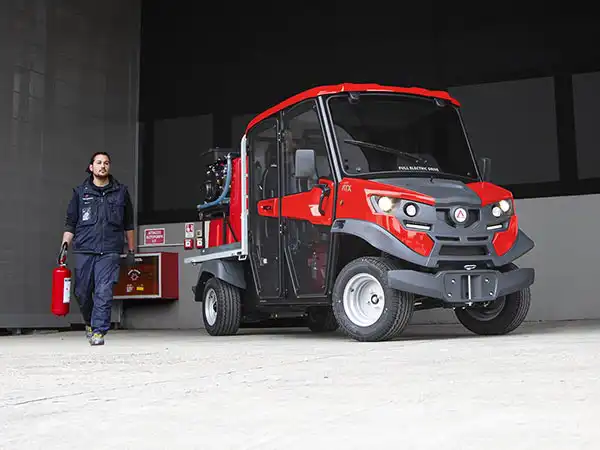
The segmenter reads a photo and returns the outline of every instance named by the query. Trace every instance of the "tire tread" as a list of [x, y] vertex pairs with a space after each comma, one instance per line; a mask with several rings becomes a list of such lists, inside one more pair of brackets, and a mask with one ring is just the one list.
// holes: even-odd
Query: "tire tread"
[[529, 311], [531, 300], [530, 288], [526, 288], [507, 296], [505, 308], [497, 317], [487, 322], [479, 321], [471, 316], [466, 311], [456, 310], [455, 314], [460, 323], [473, 333], [481, 335], [504, 335], [513, 331], [521, 325], [525, 319]]
[[205, 320], [205, 328], [212, 336], [224, 336], [236, 334], [239, 328], [241, 320], [241, 296], [238, 288], [217, 278], [211, 278], [206, 284], [206, 291], [210, 286], [214, 289], [217, 296], [217, 317], [216, 322], [213, 326], [209, 326]]
[[[362, 335], [351, 331], [343, 324], [348, 320], [340, 313], [336, 313], [336, 317], [342, 331], [345, 335], [357, 341], [363, 342], [382, 341], [391, 340], [400, 334], [404, 329], [412, 317], [413, 312], [414, 300], [412, 295], [407, 293], [396, 291], [393, 295], [398, 295], [398, 306], [395, 311], [391, 324], [378, 332], [367, 335]], [[338, 278], [343, 276], [355, 267], [361, 265], [369, 265], [375, 268], [379, 273], [379, 280], [387, 296], [390, 290], [385, 275], [388, 271], [397, 269], [398, 265], [395, 261], [389, 258], [381, 257], [369, 257], [358, 258], [347, 265], [340, 271]]]

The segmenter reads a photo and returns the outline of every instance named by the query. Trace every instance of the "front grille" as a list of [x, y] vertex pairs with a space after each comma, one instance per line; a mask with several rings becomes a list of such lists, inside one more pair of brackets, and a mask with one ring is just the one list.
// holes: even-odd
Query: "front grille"
[[449, 236], [436, 236], [436, 238], [438, 241], [455, 242], [459, 242], [460, 240], [460, 238], [459, 237]]
[[439, 253], [440, 256], [484, 256], [488, 254], [487, 247], [485, 246], [462, 246], [445, 244], [441, 246]]

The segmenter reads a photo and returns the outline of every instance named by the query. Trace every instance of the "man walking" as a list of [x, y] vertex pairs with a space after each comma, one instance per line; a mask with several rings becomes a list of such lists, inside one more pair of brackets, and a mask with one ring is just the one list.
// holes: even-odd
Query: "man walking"
[[67, 210], [63, 243], [63, 248], [72, 244], [72, 250], [75, 255], [75, 293], [86, 327], [86, 336], [91, 345], [103, 345], [105, 336], [110, 328], [114, 284], [118, 282], [120, 266], [120, 256], [124, 249], [126, 235], [128, 249], [126, 263], [130, 268], [134, 263], [134, 232], [133, 209], [128, 188], [116, 180], [110, 173], [110, 156], [104, 152], [97, 152], [92, 156], [87, 171], [90, 175], [83, 183], [75, 188]]

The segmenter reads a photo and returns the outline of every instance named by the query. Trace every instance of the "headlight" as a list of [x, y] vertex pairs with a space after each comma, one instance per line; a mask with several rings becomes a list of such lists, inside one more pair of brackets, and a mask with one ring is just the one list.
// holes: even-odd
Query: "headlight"
[[418, 209], [417, 205], [413, 203], [407, 203], [404, 207], [404, 211], [407, 216], [412, 217], [416, 216]]
[[393, 212], [395, 208], [399, 207], [402, 202], [402, 210], [407, 217], [413, 218], [419, 214], [420, 208], [416, 202], [410, 201], [404, 201], [399, 198], [388, 196], [382, 196], [372, 195], [370, 201], [377, 213], [382, 213], [389, 214]]
[[388, 214], [392, 213], [397, 204], [402, 200], [398, 198], [388, 196], [384, 196], [372, 195], [369, 199], [370, 203], [377, 213], [383, 213]]
[[377, 203], [379, 207], [383, 212], [387, 213], [391, 211], [392, 210], [394, 205], [394, 201], [389, 197], [380, 197]]
[[499, 218], [504, 215], [504, 216], [508, 216], [512, 215], [514, 209], [513, 206], [512, 200], [503, 199], [496, 203], [492, 205], [492, 209], [491, 212], [494, 217]]

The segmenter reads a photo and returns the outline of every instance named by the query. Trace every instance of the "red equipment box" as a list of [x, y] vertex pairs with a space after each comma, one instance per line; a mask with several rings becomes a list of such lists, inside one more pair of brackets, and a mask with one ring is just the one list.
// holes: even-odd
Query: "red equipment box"
[[119, 280], [114, 290], [114, 299], [157, 299], [178, 300], [179, 276], [178, 270], [179, 256], [177, 253], [160, 252], [158, 253], [141, 253], [135, 255], [136, 264], [128, 270], [123, 258], [121, 266]]

